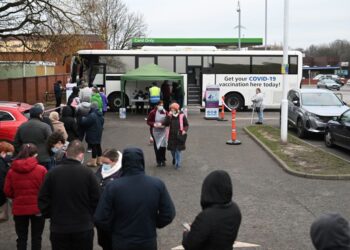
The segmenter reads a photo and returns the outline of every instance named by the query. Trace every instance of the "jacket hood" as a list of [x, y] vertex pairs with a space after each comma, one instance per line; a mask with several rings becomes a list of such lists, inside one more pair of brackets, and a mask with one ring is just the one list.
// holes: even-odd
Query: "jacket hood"
[[213, 205], [227, 204], [227, 203], [231, 202], [232, 198], [232, 184], [231, 179], [229, 175], [226, 171], [218, 170], [209, 174], [205, 179], [202, 186], [201, 199], [201, 203], [202, 209], [208, 208]]
[[133, 175], [141, 173], [144, 173], [145, 167], [144, 155], [142, 150], [138, 148], [127, 148], [123, 151], [122, 166], [123, 175]]
[[350, 233], [349, 224], [347, 220], [343, 218], [340, 214], [334, 213], [328, 213], [330, 214], [325, 214], [321, 216], [312, 224], [310, 232], [311, 238], [314, 245], [316, 249], [321, 250], [350, 250]]
[[11, 169], [16, 172], [19, 173], [28, 173], [32, 171], [38, 164], [38, 160], [34, 157], [30, 157], [25, 159], [20, 159], [14, 160], [12, 164], [11, 165]]
[[62, 117], [73, 117], [73, 111], [71, 107], [65, 106], [64, 108], [63, 106], [62, 113]]

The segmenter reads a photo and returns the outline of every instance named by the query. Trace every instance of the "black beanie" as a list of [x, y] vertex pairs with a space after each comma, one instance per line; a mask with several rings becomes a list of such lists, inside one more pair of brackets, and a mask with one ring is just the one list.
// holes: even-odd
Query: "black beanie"
[[30, 114], [30, 118], [40, 118], [40, 116], [43, 112], [43, 110], [39, 107], [32, 107], [29, 112]]

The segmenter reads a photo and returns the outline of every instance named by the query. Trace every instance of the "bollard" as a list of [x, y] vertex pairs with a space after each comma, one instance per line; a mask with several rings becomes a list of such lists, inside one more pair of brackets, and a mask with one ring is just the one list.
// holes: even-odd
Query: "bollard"
[[220, 116], [217, 120], [218, 121], [227, 121], [227, 119], [225, 119], [225, 108], [224, 101], [224, 97], [222, 97], [222, 102]]
[[228, 140], [226, 143], [226, 144], [231, 145], [240, 145], [241, 143], [241, 141], [237, 140], [236, 125], [236, 111], [234, 108], [232, 111], [232, 118], [231, 135], [231, 140]]

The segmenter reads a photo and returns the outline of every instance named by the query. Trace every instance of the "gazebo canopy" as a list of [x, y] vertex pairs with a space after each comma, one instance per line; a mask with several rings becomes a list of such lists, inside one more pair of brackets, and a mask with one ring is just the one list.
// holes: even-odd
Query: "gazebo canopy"
[[[121, 90], [124, 94], [125, 92], [125, 86], [128, 80], [129, 81], [163, 81], [167, 80], [172, 81], [178, 81], [182, 89], [183, 87], [183, 76], [179, 74], [160, 67], [158, 65], [154, 64], [148, 64], [135, 69], [130, 71], [121, 76]], [[122, 105], [124, 106], [124, 97]]]

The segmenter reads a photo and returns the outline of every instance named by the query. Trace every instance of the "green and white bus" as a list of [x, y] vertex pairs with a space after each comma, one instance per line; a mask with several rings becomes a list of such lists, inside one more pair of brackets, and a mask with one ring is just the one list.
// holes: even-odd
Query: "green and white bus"
[[[251, 105], [251, 98], [255, 94], [255, 90], [258, 86], [265, 95], [264, 103], [267, 108], [279, 108], [282, 97], [282, 76], [281, 71], [283, 51], [247, 50], [242, 51], [232, 50], [224, 50], [213, 47], [160, 46], [145, 46], [140, 49], [124, 50], [79, 50], [72, 63], [72, 80], [79, 78], [86, 80], [91, 85], [104, 86], [108, 98], [110, 109], [116, 111], [120, 107], [122, 96], [120, 85], [120, 77], [127, 72], [147, 64], [156, 64], [170, 71], [176, 72], [184, 76], [184, 105], [204, 106], [203, 98], [207, 85], [218, 85], [220, 89], [220, 94], [225, 98], [225, 102], [230, 108], [243, 109]], [[289, 88], [300, 88], [302, 76], [302, 53], [298, 51], [289, 51], [289, 72], [288, 76]], [[124, 96], [127, 105], [132, 98], [136, 90], [145, 90], [145, 83], [136, 82], [127, 84]]]

